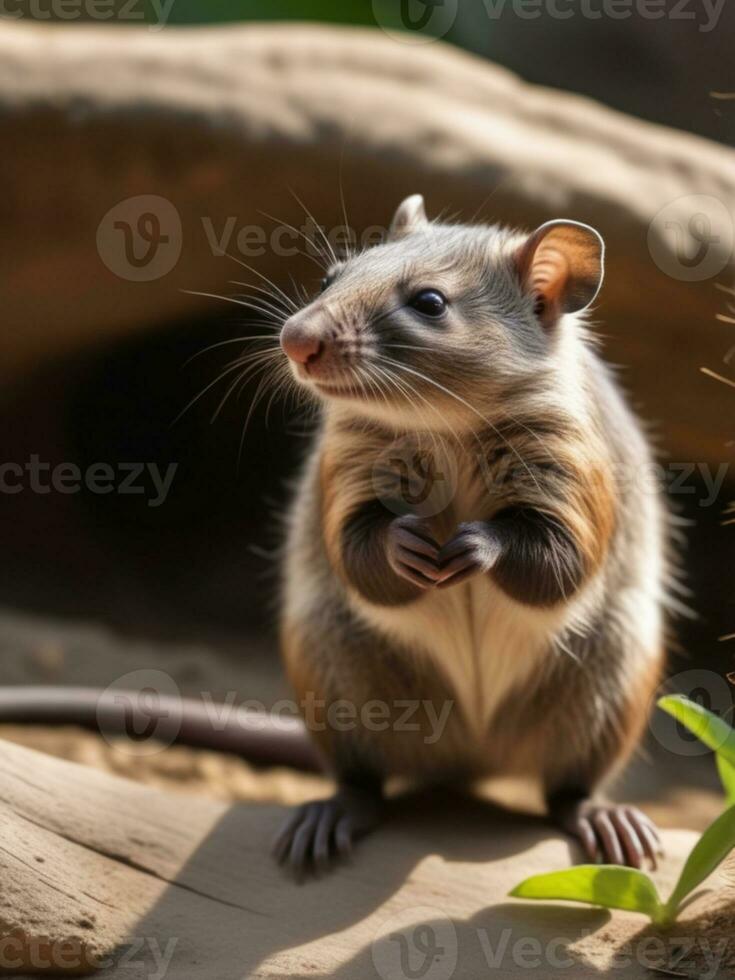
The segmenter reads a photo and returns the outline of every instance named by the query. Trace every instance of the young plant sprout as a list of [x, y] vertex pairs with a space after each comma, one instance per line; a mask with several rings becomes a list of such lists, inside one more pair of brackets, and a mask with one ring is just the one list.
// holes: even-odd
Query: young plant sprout
[[528, 878], [510, 893], [511, 897], [538, 900], [563, 900], [635, 912], [648, 916], [654, 924], [665, 928], [673, 923], [692, 892], [725, 860], [735, 847], [735, 729], [722, 719], [699, 704], [683, 696], [672, 695], [659, 699], [659, 706], [694, 733], [699, 739], [716, 753], [718, 769], [727, 795], [729, 808], [706, 830], [690, 854], [677, 884], [668, 901], [662, 903], [654, 882], [644, 873], [635, 869], [603, 865], [585, 865]]
[[688, 858], [677, 884], [668, 901], [662, 903], [655, 885], [648, 875], [638, 870], [616, 866], [585, 865], [528, 878], [510, 892], [511, 897], [538, 900], [564, 900], [635, 912], [648, 916], [655, 925], [665, 927], [674, 923], [686, 900], [699, 885], [710, 876], [735, 847], [735, 805], [718, 818], [704, 833]]
[[670, 695], [659, 699], [658, 705], [697, 736], [702, 742], [715, 752], [717, 765], [729, 804], [735, 804], [735, 729], [721, 718], [698, 703], [682, 695]]

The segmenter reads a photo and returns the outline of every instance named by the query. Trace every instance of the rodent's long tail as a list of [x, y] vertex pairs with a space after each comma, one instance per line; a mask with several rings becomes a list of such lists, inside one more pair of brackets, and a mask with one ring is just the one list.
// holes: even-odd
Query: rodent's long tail
[[78, 725], [96, 730], [108, 737], [125, 736], [139, 742], [152, 738], [166, 745], [175, 743], [237, 754], [257, 765], [281, 765], [306, 771], [322, 771], [324, 767], [303, 723], [295, 717], [281, 717], [239, 707], [165, 695], [154, 692], [55, 686], [0, 686], [0, 723], [56, 725]]

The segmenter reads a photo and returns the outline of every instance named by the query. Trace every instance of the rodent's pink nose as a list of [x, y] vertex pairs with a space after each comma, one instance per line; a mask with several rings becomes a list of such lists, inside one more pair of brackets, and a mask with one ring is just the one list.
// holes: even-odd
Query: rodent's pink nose
[[321, 354], [323, 347], [323, 343], [319, 336], [314, 332], [297, 323], [286, 323], [281, 334], [280, 341], [282, 349], [293, 362], [305, 365], [316, 360]]

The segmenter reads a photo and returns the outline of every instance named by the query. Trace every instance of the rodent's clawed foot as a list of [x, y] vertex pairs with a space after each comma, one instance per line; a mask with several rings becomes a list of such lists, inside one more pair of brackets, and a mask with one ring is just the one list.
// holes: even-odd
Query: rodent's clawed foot
[[625, 805], [596, 803], [588, 800], [561, 808], [553, 814], [559, 827], [579, 840], [587, 857], [591, 862], [629, 866], [640, 869], [648, 859], [654, 871], [663, 852], [659, 834], [653, 822], [637, 808]]
[[370, 832], [380, 822], [381, 798], [374, 793], [351, 787], [341, 788], [332, 798], [313, 802], [297, 807], [285, 822], [275, 839], [272, 851], [277, 861], [291, 871], [299, 883], [310, 875], [318, 875], [328, 870], [335, 862], [350, 859], [354, 841]]
[[437, 584], [441, 576], [439, 561], [440, 548], [432, 536], [426, 521], [414, 515], [406, 515], [392, 520], [388, 531], [387, 544], [387, 556], [391, 569], [399, 576], [407, 580], [422, 590], [429, 589]]
[[494, 534], [490, 525], [483, 522], [461, 523], [455, 536], [441, 548], [439, 556], [440, 580], [437, 584], [440, 589], [458, 584], [473, 575], [487, 572], [492, 568], [500, 554], [500, 542]]

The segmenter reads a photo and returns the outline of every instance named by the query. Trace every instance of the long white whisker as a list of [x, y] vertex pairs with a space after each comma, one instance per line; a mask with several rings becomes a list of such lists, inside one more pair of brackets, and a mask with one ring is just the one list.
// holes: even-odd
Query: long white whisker
[[[281, 305], [277, 305], [272, 298], [261, 295], [251, 296], [245, 293], [243, 297], [237, 296], [235, 298], [241, 298], [252, 304], [254, 308], [262, 312], [268, 311], [271, 320], [281, 323], [290, 316], [290, 311], [286, 309]], [[249, 288], [247, 285], [231, 279], [228, 284], [239, 286], [245, 285]]]
[[378, 370], [376, 365], [363, 365], [361, 369], [361, 376], [367, 379], [371, 386], [377, 389], [378, 396], [382, 398], [383, 402], [388, 406], [389, 402], [388, 393], [385, 387], [381, 382], [380, 377], [376, 377], [371, 367]]
[[273, 333], [266, 335], [252, 335], [228, 339], [212, 344], [201, 350], [196, 352], [185, 361], [182, 366], [185, 367], [194, 360], [215, 349], [228, 345], [236, 343], [245, 343], [252, 340], [265, 341], [263, 340], [273, 341]]
[[269, 350], [271, 351], [259, 352], [259, 356], [252, 356], [239, 364], [243, 369], [241, 374], [236, 377], [234, 381], [230, 384], [215, 410], [210, 420], [211, 424], [217, 419], [230, 396], [238, 387], [249, 379], [251, 375], [255, 374], [269, 366], [268, 362], [276, 357], [280, 355], [280, 351]]
[[245, 438], [250, 421], [257, 405], [261, 399], [266, 386], [269, 380], [268, 376], [264, 375], [260, 380], [251, 402], [243, 425], [238, 452], [237, 469], [239, 474]]
[[181, 291], [187, 294], [202, 297], [215, 299], [230, 303], [250, 309], [262, 314], [272, 316], [272, 314], [268, 311], [250, 301], [243, 300], [236, 297], [232, 297], [196, 290], [182, 289]]
[[[446, 425], [447, 421], [437, 407], [432, 404], [419, 390], [404, 378], [402, 378], [402, 383], [408, 387], [412, 393], [424, 403], [434, 416], [437, 416]], [[463, 446], [463, 442], [460, 436], [457, 432], [453, 425], [449, 426], [450, 433], [456, 440], [461, 449]], [[402, 368], [405, 366], [395, 362], [396, 365]], [[432, 438], [436, 434], [432, 428]]]
[[314, 224], [316, 230], [320, 232], [327, 248], [332, 262], [336, 264], [339, 260], [335, 253], [330, 241], [324, 231], [306, 206], [293, 189], [289, 188], [290, 192]]
[[394, 349], [401, 349], [424, 352], [429, 352], [436, 355], [436, 348], [428, 347], [422, 347], [413, 345], [401, 344], [382, 344], [383, 347]]
[[288, 296], [281, 288], [277, 286], [275, 282], [238, 257], [229, 253], [223, 253], [229, 258], [259, 278], [266, 283], [280, 295], [287, 305], [293, 312], [297, 312], [298, 308], [291, 297]]
[[[346, 145], [346, 137], [343, 141], [340, 156], [338, 175], [338, 183], [341, 207], [345, 228], [350, 234], [350, 239], [352, 230], [348, 218], [344, 192], [343, 179], [344, 154]], [[350, 258], [354, 253], [350, 241], [347, 246], [347, 257]]]
[[[291, 388], [299, 388], [288, 366], [285, 361], [278, 365], [274, 371], [274, 377], [278, 382], [274, 387], [266, 407], [265, 418], [265, 423], [267, 428], [269, 421], [269, 414], [274, 401], [284, 390], [287, 394]], [[280, 374], [280, 379], [277, 378], [278, 374]]]
[[[431, 426], [426, 424], [424, 412], [412, 401], [412, 394], [416, 396], [421, 397], [415, 389], [403, 379], [399, 379], [388, 369], [375, 367], [382, 375], [398, 392], [400, 397], [404, 398], [407, 402], [418, 413], [420, 421], [430, 435], [434, 452], [436, 455], [436, 436]], [[419, 448], [421, 448], [421, 444], [423, 432], [419, 432]]]
[[[259, 210], [258, 213], [279, 225], [287, 228], [294, 232], [302, 238], [307, 245], [313, 246], [317, 243], [312, 242], [305, 233], [293, 225], [267, 212]], [[324, 264], [304, 250], [298, 248], [298, 252], [311, 261], [323, 272], [325, 268]]]
[[[541, 492], [541, 487], [532, 471], [515, 447], [504, 437], [497, 427], [469, 402], [425, 374], [391, 359], [386, 357], [386, 361], [414, 375], [445, 393], [469, 409], [489, 427], [504, 443], [516, 457]], [[482, 445], [477, 433], [473, 433], [478, 443]]]
[[259, 284], [250, 282], [244, 282], [236, 280], [231, 280], [232, 284], [255, 290], [263, 295], [267, 298], [281, 307], [284, 315], [289, 316], [292, 308], [284, 302], [278, 294], [271, 289], [267, 289]]
[[243, 366], [237, 361], [223, 370], [214, 380], [206, 385], [195, 397], [191, 399], [178, 415], [174, 419], [170, 425], [175, 426], [185, 414], [212, 388], [229, 374], [236, 370], [238, 370]]

